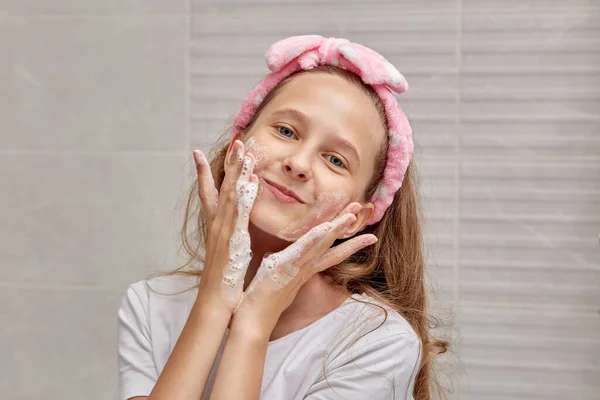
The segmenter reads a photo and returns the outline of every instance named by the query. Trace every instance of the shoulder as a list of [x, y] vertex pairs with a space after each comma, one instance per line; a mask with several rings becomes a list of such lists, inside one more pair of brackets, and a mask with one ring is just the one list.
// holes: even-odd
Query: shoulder
[[178, 293], [195, 287], [199, 281], [199, 277], [195, 276], [175, 274], [171, 274], [167, 275], [160, 275], [145, 279], [140, 280], [131, 284], [129, 287], [136, 291], [143, 291], [147, 293], [154, 293], [164, 295], [174, 295]]
[[398, 362], [415, 364], [419, 362], [422, 346], [421, 340], [418, 335], [407, 319], [395, 310], [371, 297], [363, 295], [354, 295], [343, 305], [347, 307], [345, 313], [351, 316], [343, 330], [346, 344], [345, 348], [350, 349], [351, 358], [361, 353], [377, 352], [384, 353], [397, 358]]
[[421, 360], [421, 340], [410, 324], [400, 313], [370, 297], [362, 295], [354, 295], [340, 307], [339, 314], [345, 322], [338, 324], [341, 329], [339, 334], [335, 336], [335, 343], [329, 356], [326, 369], [310, 387], [305, 398], [312, 400], [320, 400], [333, 398], [362, 399], [367, 392], [372, 399], [394, 398], [401, 399], [409, 398], [407, 394], [412, 392]]
[[195, 298], [197, 291], [196, 286], [200, 278], [194, 276], [174, 275], [164, 275], [138, 281], [130, 284], [122, 298], [119, 313], [133, 313], [137, 315], [144, 315], [147, 320], [150, 314], [174, 306], [181, 305], [181, 303], [189, 304]]
[[382, 328], [379, 335], [385, 335], [389, 332], [401, 333], [414, 338], [418, 338], [417, 333], [405, 317], [395, 310], [386, 304], [381, 302], [376, 299], [366, 295], [362, 295], [353, 294], [345, 304], [351, 307], [350, 312], [357, 316], [357, 323], [361, 324], [365, 329], [370, 328], [378, 327]]
[[183, 297], [188, 297], [190, 292], [194, 292], [199, 281], [199, 277], [195, 276], [177, 275], [162, 275], [146, 279], [140, 280], [129, 285], [126, 292], [125, 296], [135, 295], [142, 301], [147, 301], [154, 297], [165, 297], [179, 299]]
[[186, 289], [193, 288], [197, 281], [196, 277], [176, 275], [166, 275], [138, 281], [129, 285], [122, 299], [118, 314], [118, 351], [119, 373], [119, 398], [129, 398], [143, 394], [149, 394], [165, 364], [186, 320], [188, 311], [195, 298], [192, 290], [185, 292]]

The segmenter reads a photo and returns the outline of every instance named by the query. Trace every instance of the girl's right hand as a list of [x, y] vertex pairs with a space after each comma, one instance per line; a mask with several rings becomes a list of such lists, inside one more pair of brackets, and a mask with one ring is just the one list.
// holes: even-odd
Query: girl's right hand
[[249, 217], [258, 189], [258, 178], [254, 173], [255, 157], [250, 153], [245, 154], [243, 142], [236, 140], [233, 145], [229, 157], [229, 161], [225, 166], [225, 177], [219, 193], [215, 187], [209, 162], [201, 151], [195, 149], [194, 154], [198, 176], [198, 193], [206, 216], [208, 232], [205, 261], [198, 293], [198, 300], [219, 307], [224, 307], [232, 314], [241, 301], [246, 270], [252, 257], [250, 247], [250, 236], [248, 232]]

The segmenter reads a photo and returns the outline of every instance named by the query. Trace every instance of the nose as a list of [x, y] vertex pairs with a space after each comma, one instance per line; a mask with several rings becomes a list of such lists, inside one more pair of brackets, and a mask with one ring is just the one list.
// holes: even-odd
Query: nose
[[306, 151], [303, 152], [299, 151], [294, 154], [288, 155], [283, 161], [282, 166], [284, 170], [284, 173], [294, 179], [298, 179], [306, 181], [312, 178], [312, 171], [311, 166], [310, 157]]

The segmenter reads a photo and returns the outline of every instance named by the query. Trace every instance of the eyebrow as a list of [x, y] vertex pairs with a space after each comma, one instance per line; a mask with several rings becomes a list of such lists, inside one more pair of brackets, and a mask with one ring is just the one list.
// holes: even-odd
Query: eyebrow
[[[307, 115], [296, 109], [290, 108], [285, 108], [274, 111], [271, 116], [284, 115], [290, 116], [293, 118], [300, 121], [303, 125], [308, 126], [311, 124], [311, 118]], [[356, 148], [352, 143], [345, 139], [337, 135], [334, 135], [333, 141], [347, 148], [354, 153], [357, 162], [360, 167], [360, 158], [358, 152]]]

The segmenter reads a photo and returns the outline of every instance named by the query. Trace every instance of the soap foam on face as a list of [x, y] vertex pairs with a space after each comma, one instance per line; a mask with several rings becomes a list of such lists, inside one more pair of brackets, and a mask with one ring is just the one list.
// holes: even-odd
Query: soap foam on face
[[[316, 201], [310, 206], [308, 214], [299, 220], [293, 221], [280, 229], [276, 236], [293, 243], [281, 252], [276, 254], [268, 253], [264, 257], [258, 270], [246, 293], [252, 293], [258, 285], [267, 280], [274, 284], [266, 285], [274, 290], [280, 289], [288, 284], [299, 272], [297, 262], [304, 253], [306, 248], [328, 232], [332, 225], [340, 223], [343, 219], [339, 219], [332, 223], [323, 223], [332, 219], [339, 214], [348, 203], [350, 198], [347, 194], [326, 192], [320, 194]], [[248, 231], [241, 229], [242, 224], [247, 227], [247, 219], [257, 194], [257, 184], [249, 187], [250, 193], [239, 193], [238, 216], [235, 232], [230, 243], [230, 264], [228, 268], [230, 272], [224, 279], [225, 286], [236, 288], [243, 281], [246, 270], [252, 256]], [[246, 150], [254, 155], [256, 160], [255, 169], [260, 172], [270, 161], [270, 148], [258, 145], [252, 136], [245, 144]], [[237, 187], [238, 193], [243, 186], [238, 179]]]
[[[317, 199], [310, 207], [309, 213], [300, 220], [290, 222], [281, 228], [275, 235], [279, 238], [291, 242], [296, 240], [306, 233], [313, 227], [320, 223], [331, 219], [338, 215], [350, 200], [349, 196], [341, 193], [329, 193], [321, 193]], [[270, 148], [257, 144], [255, 138], [251, 136], [245, 144], [247, 151], [251, 152], [257, 159], [255, 169], [260, 172], [270, 161]], [[262, 174], [258, 173], [259, 177]]]
[[277, 235], [280, 238], [290, 241], [296, 240], [307, 232], [313, 227], [320, 223], [330, 220], [339, 214], [350, 200], [348, 195], [338, 193], [326, 192], [320, 194], [315, 203], [311, 206], [308, 214], [298, 221], [294, 221], [281, 228]]
[[254, 155], [256, 160], [255, 169], [259, 171], [263, 169], [263, 167], [269, 163], [270, 159], [270, 149], [264, 146], [257, 144], [254, 137], [251, 137], [245, 144], [246, 150]]

